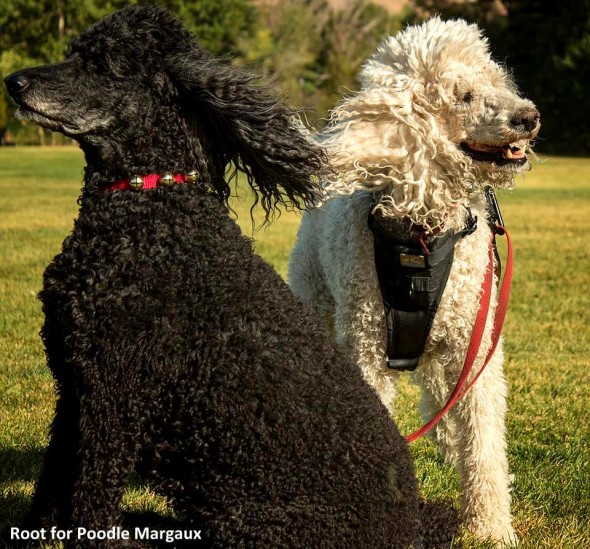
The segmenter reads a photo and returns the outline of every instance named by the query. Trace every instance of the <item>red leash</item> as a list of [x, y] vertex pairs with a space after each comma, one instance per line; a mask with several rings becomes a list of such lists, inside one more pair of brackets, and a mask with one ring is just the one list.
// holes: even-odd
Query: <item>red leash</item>
[[471, 372], [479, 350], [485, 327], [490, 305], [493, 282], [494, 262], [493, 233], [490, 241], [489, 252], [489, 260], [482, 287], [483, 291], [478, 311], [463, 367], [454, 389], [443, 408], [429, 421], [422, 427], [405, 438], [408, 443], [412, 442], [431, 430], [441, 419], [467, 392], [473, 385], [486, 367], [496, 348], [500, 337], [508, 306], [512, 275], [513, 260], [511, 239], [504, 227], [498, 225], [496, 234], [504, 234], [507, 239], [507, 258], [504, 276], [498, 298], [498, 303], [493, 324], [492, 343], [483, 365], [467, 385], [467, 380]]

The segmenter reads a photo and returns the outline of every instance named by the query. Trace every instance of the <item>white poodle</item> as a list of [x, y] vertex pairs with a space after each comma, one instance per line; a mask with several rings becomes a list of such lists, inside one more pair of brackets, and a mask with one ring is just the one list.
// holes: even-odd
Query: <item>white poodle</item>
[[[304, 216], [290, 264], [289, 279], [295, 294], [318, 311], [334, 329], [337, 337], [355, 357], [366, 378], [387, 406], [392, 407], [396, 372], [388, 368], [386, 319], [375, 264], [373, 235], [367, 223], [370, 210], [387, 230], [416, 237], [421, 234], [430, 248], [443, 233], [464, 230], [470, 213], [479, 220], [476, 231], [457, 241], [448, 281], [414, 376], [422, 389], [421, 412], [429, 420], [445, 403], [462, 369], [480, 300], [484, 276], [488, 263], [491, 234], [484, 192], [485, 186], [512, 187], [515, 174], [531, 169], [526, 154], [539, 129], [539, 114], [532, 102], [520, 97], [505, 68], [492, 61], [486, 40], [475, 25], [435, 18], [386, 39], [363, 67], [360, 75], [361, 91], [343, 100], [333, 111], [328, 126], [319, 138], [329, 151], [337, 175], [325, 185], [332, 197]], [[501, 340], [485, 371], [464, 398], [450, 412], [433, 433], [445, 458], [457, 465], [460, 472], [465, 527], [478, 536], [515, 543], [516, 537], [511, 524], [510, 490], [505, 431], [506, 395]], [[477, 372], [491, 346], [492, 319], [498, 298], [495, 286], [486, 329], [474, 368]]]

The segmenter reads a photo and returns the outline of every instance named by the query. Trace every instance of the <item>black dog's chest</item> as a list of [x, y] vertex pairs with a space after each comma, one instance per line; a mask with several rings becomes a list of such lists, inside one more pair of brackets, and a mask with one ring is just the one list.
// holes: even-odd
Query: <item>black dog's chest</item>
[[[241, 314], [244, 295], [249, 295], [255, 276], [249, 274], [253, 268], [251, 244], [242, 237], [236, 223], [220, 214], [225, 213], [217, 200], [201, 197], [184, 197], [182, 209], [169, 200], [167, 211], [143, 199], [143, 210], [141, 220], [135, 213], [136, 196], [117, 204], [115, 212], [108, 210], [110, 202], [106, 199], [93, 206], [89, 216], [84, 210], [76, 222], [73, 232], [63, 243], [62, 250], [45, 270], [43, 290], [40, 295], [46, 319], [43, 335], [46, 342], [66, 338], [66, 332], [87, 334], [94, 343], [103, 347], [116, 338], [124, 337], [137, 342], [147, 342], [153, 348], [162, 340], [179, 341], [199, 331], [204, 324], [218, 321], [201, 313], [205, 306], [214, 305], [221, 295], [236, 305], [236, 315]], [[76, 338], [70, 338], [67, 345], [73, 351], [78, 345]], [[215, 223], [217, 231], [209, 230]]]

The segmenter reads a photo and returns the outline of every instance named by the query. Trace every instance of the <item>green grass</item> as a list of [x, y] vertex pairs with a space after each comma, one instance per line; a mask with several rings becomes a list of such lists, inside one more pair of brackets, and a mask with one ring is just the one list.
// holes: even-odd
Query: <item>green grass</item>
[[[589, 447], [590, 355], [590, 245], [590, 159], [546, 158], [527, 177], [519, 179], [516, 191], [499, 194], [503, 213], [515, 244], [515, 269], [512, 298], [505, 328], [506, 370], [510, 388], [508, 421], [510, 462], [515, 478], [513, 493], [516, 527], [524, 548], [574, 548], [590, 546], [590, 451]], [[40, 465], [54, 406], [53, 386], [38, 335], [42, 317], [36, 294], [40, 288], [43, 269], [72, 227], [81, 180], [82, 157], [76, 148], [0, 148], [0, 529], [16, 524], [26, 509]], [[287, 211], [269, 229], [253, 232], [247, 204], [235, 199], [232, 203], [245, 234], [255, 237], [258, 251], [285, 277], [289, 253], [300, 221], [298, 215]], [[426, 498], [459, 497], [456, 473], [442, 463], [430, 441], [421, 440], [412, 445], [417, 469]], [[407, 405], [396, 415], [402, 431], [408, 432], [421, 423], [415, 411], [418, 392], [404, 380], [400, 402]], [[165, 509], [166, 505], [143, 487], [137, 486], [126, 494], [126, 504], [133, 508]], [[468, 547], [481, 547], [475, 541], [467, 542]]]

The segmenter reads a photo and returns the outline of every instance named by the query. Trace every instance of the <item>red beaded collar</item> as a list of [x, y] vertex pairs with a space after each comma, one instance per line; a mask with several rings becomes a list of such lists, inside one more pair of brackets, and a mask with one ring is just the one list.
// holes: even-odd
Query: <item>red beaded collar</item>
[[113, 191], [118, 190], [143, 190], [152, 189], [161, 186], [171, 186], [175, 184], [190, 183], [196, 183], [198, 180], [198, 174], [195, 170], [186, 174], [173, 174], [169, 172], [161, 174], [133, 175], [132, 177], [118, 180], [112, 184], [104, 187], [104, 189]]

